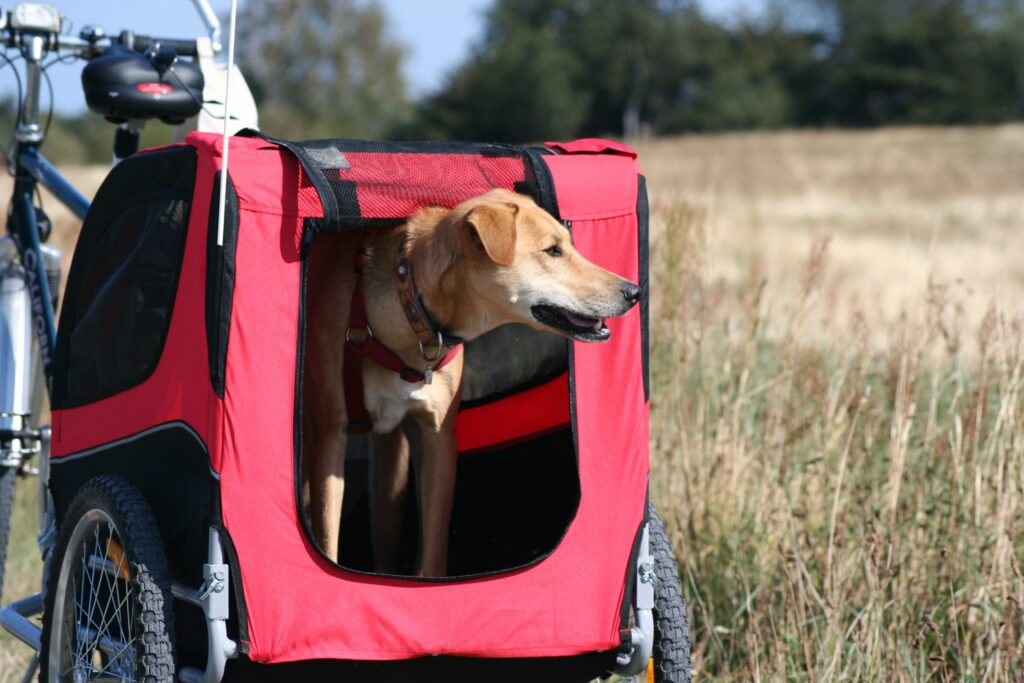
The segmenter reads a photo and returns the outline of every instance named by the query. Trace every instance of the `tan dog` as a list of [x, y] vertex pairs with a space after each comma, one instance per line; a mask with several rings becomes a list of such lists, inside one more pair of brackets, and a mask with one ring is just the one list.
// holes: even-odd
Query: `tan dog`
[[[624, 315], [640, 297], [639, 287], [587, 261], [574, 249], [569, 231], [528, 197], [503, 190], [495, 190], [449, 209], [426, 207], [398, 228], [355, 231], [318, 237], [311, 252], [308, 271], [308, 324], [303, 399], [304, 492], [316, 540], [330, 559], [337, 561], [344, 484], [347, 414], [342, 378], [345, 343], [355, 280], [353, 265], [360, 247], [369, 253], [362, 275], [368, 322], [375, 338], [413, 369], [424, 370], [434, 350], [422, 352], [399, 297], [395, 267], [405, 256], [429, 317], [448, 333], [469, 341], [505, 323], [518, 322], [583, 341], [605, 341], [611, 334], [602, 319]], [[463, 360], [460, 349], [450, 363], [433, 373], [432, 383], [410, 383], [370, 360], [362, 359], [365, 405], [374, 422], [373, 487], [372, 491], [374, 560], [378, 571], [394, 572], [399, 539], [397, 528], [409, 468], [409, 447], [399, 425], [407, 415], [414, 418], [422, 434], [422, 462], [420, 472], [420, 548], [416, 569], [418, 576], [443, 576], [446, 572], [448, 536], [456, 473], [455, 416], [459, 409]]]

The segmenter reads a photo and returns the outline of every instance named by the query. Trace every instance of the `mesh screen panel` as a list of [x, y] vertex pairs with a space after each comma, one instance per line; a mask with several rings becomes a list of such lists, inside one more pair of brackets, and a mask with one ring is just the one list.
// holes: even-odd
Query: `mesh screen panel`
[[[545, 192], [544, 180], [538, 177], [539, 165], [526, 147], [472, 143], [435, 142], [391, 143], [344, 140], [315, 140], [291, 144], [303, 151], [306, 174], [319, 172], [337, 203], [338, 214], [327, 219], [338, 227], [380, 222], [400, 222], [425, 206], [451, 207], [497, 187], [529, 195], [540, 205], [557, 217], [552, 192]], [[315, 179], [307, 176], [303, 180], [316, 185]]]

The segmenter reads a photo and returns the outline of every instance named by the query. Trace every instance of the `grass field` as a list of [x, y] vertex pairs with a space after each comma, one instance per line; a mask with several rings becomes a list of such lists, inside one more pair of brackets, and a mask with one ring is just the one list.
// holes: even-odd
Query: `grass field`
[[[812, 132], [686, 137], [638, 144], [652, 195], [653, 494], [676, 545], [690, 608], [696, 681], [1024, 681], [1024, 545], [1024, 442], [1021, 393], [1024, 358], [1024, 126], [971, 129], [905, 129], [870, 132]], [[19, 535], [4, 600], [29, 592], [37, 582], [30, 489], [19, 490]], [[26, 657], [0, 635], [0, 682], [19, 680], [14, 667]], [[82, 185], [95, 187], [103, 172], [82, 170]], [[67, 218], [57, 218], [63, 236], [73, 232]]]

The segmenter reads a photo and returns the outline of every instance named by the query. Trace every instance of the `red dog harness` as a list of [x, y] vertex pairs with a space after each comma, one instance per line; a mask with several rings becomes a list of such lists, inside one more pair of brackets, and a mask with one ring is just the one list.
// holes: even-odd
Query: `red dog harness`
[[[446, 334], [432, 323], [415, 286], [407, 256], [400, 258], [396, 273], [402, 308], [419, 341], [419, 350], [427, 365], [422, 372], [406, 365], [398, 355], [375, 338], [368, 322], [362, 283], [363, 267], [368, 257], [362, 250], [358, 253], [355, 268], [356, 276], [343, 361], [343, 379], [348, 420], [347, 434], [367, 434], [373, 430], [373, 422], [366, 408], [361, 359], [366, 358], [380, 366], [396, 373], [403, 380], [410, 383], [431, 383], [433, 371], [441, 369], [455, 357], [454, 350], [462, 344], [459, 338]], [[427, 347], [435, 344], [437, 349], [434, 354], [428, 354]]]

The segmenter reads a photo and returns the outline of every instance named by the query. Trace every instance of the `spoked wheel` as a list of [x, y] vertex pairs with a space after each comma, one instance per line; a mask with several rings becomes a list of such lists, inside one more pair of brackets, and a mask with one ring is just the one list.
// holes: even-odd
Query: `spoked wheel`
[[165, 555], [156, 523], [146, 501], [134, 486], [120, 477], [97, 477], [84, 485], [65, 516], [49, 574], [41, 653], [41, 680], [45, 683], [126, 682], [137, 683], [171, 683], [174, 679], [172, 600]]
[[684, 597], [676, 560], [662, 520], [654, 506], [648, 503], [650, 550], [655, 562], [654, 648], [653, 657], [648, 666], [648, 680], [657, 683], [689, 683], [691, 679], [690, 644]]
[[626, 678], [614, 675], [605, 680], [609, 683], [691, 683], [690, 643], [685, 605], [677, 564], [662, 519], [653, 505], [648, 503], [650, 552], [655, 564], [654, 640], [652, 656], [648, 663], [645, 671], [638, 675]]

